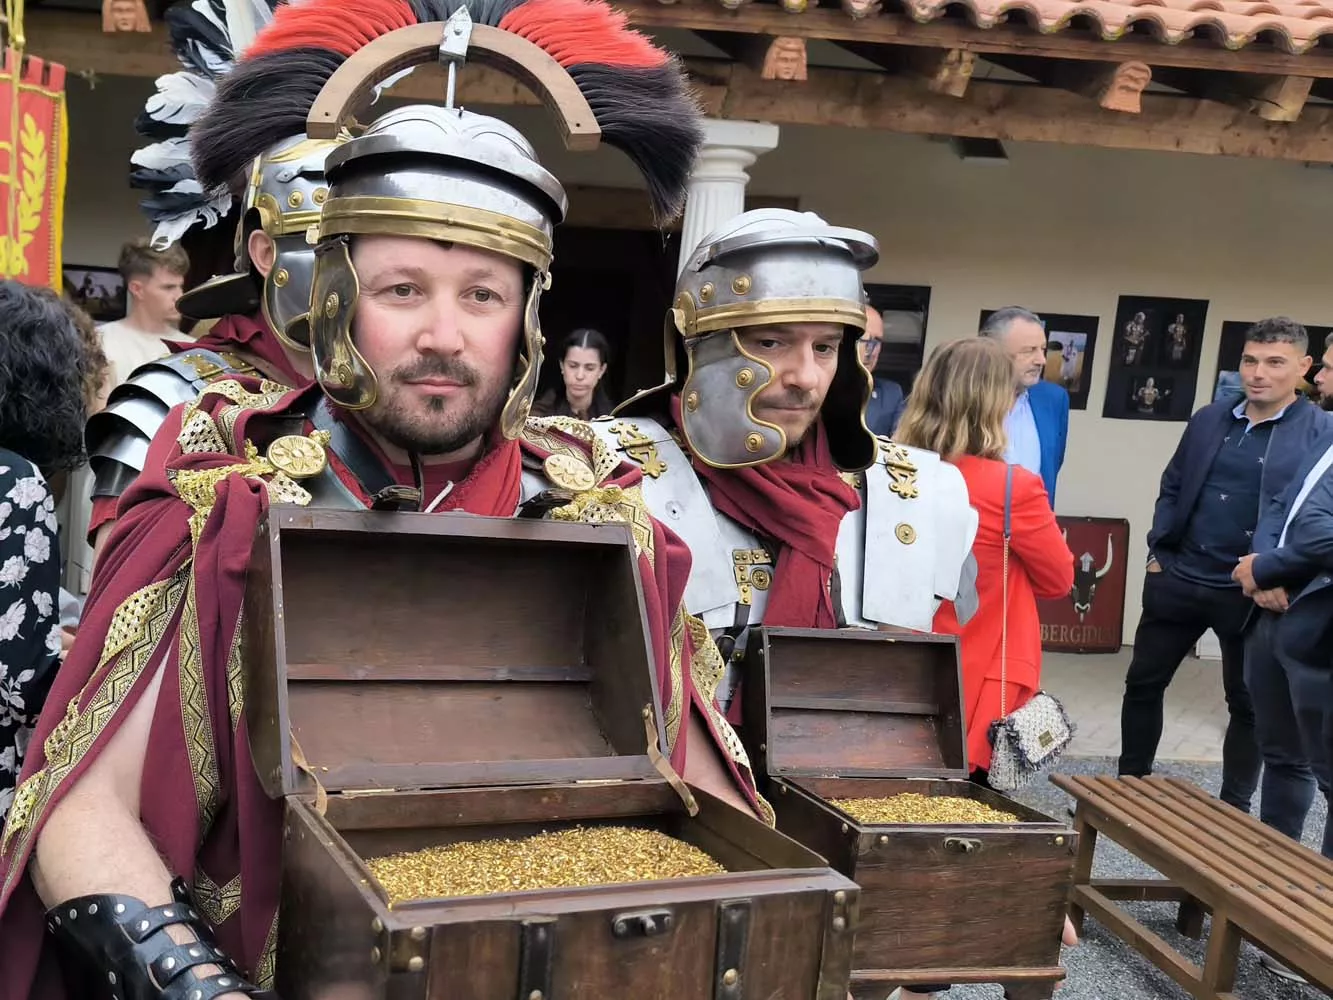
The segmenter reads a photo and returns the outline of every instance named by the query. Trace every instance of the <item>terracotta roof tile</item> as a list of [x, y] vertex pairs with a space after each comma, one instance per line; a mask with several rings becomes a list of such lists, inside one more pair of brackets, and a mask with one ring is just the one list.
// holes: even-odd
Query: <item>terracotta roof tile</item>
[[1328, 35], [1333, 45], [1333, 0], [1283, 0], [1274, 3], [1263, 0], [901, 0], [906, 13], [921, 24], [943, 19], [947, 13], [960, 12], [977, 27], [988, 28], [1009, 20], [1020, 20], [1043, 34], [1063, 31], [1077, 20], [1080, 27], [1090, 28], [1106, 40], [1114, 40], [1132, 32], [1143, 32], [1166, 44], [1177, 44], [1191, 38], [1207, 38], [1228, 49], [1239, 49], [1259, 39], [1295, 55], [1308, 51]]

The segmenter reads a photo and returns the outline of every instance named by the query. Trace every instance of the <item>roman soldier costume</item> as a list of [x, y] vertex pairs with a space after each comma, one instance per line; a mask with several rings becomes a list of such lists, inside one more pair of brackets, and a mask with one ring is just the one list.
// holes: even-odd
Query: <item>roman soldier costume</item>
[[[633, 529], [672, 767], [684, 771], [691, 712], [713, 739], [750, 806], [769, 818], [734, 735], [716, 710], [713, 691], [723, 667], [711, 642], [693, 646], [682, 600], [690, 555], [678, 538], [646, 515], [638, 464], [623, 461], [584, 424], [564, 418], [528, 419], [542, 353], [537, 303], [549, 279], [553, 229], [566, 212], [566, 195], [521, 134], [504, 122], [451, 106], [414, 105], [386, 114], [332, 152], [326, 163], [328, 190], [317, 230], [309, 340], [318, 384], [297, 391], [243, 376], [212, 380], [199, 398], [172, 410], [150, 447], [143, 473], [131, 484], [96, 574], [77, 644], [61, 671], [40, 722], [0, 849], [0, 997], [212, 998], [232, 991], [256, 995], [273, 984], [282, 804], [265, 796], [249, 754], [240, 645], [251, 539], [272, 503], [628, 522]], [[279, 8], [194, 126], [194, 162], [205, 191], [244, 176], [257, 155], [320, 114], [340, 65], [360, 73], [368, 61], [348, 59], [398, 29], [430, 37], [419, 58], [442, 58], [453, 70], [495, 44], [559, 112], [567, 134], [617, 145], [643, 169], [656, 208], [667, 217], [683, 204], [686, 176], [703, 133], [680, 66], [602, 3], [581, 0], [457, 3], [432, 0], [308, 0]], [[468, 468], [390, 461], [354, 417], [380, 392], [380, 378], [351, 337], [360, 292], [349, 244], [367, 234], [409, 236], [486, 250], [521, 262], [526, 276], [526, 311], [512, 388], [479, 458]], [[176, 881], [176, 902], [156, 906], [116, 893], [68, 899], [44, 911], [26, 871], [45, 823], [141, 700], [161, 664], [138, 806], [141, 824]], [[405, 65], [369, 59], [378, 82]], [[199, 942], [177, 945], [166, 930], [180, 924]], [[326, 124], [337, 129], [349, 112], [342, 108]]]
[[[236, 272], [212, 279], [182, 295], [177, 307], [188, 320], [217, 320], [198, 341], [167, 343], [172, 353], [138, 368], [127, 381], [112, 389], [106, 408], [90, 417], [85, 435], [93, 477], [90, 539], [115, 516], [116, 501], [144, 467], [150, 442], [173, 406], [193, 401], [208, 384], [237, 375], [253, 375], [291, 387], [308, 385], [312, 377], [291, 359], [309, 352], [308, 312], [315, 251], [306, 242], [306, 231], [316, 222], [328, 189], [323, 174], [324, 158], [339, 140], [311, 140], [301, 129], [280, 137], [251, 161], [242, 185], [203, 186], [191, 161], [193, 126], [256, 33], [270, 21], [278, 0], [194, 0], [171, 7], [166, 14], [171, 41], [183, 69], [162, 77], [135, 124], [141, 134], [154, 141], [131, 155], [131, 184], [149, 192], [140, 205], [154, 226], [153, 245], [162, 250], [188, 233], [215, 229], [239, 207], [240, 221], [234, 236]], [[275, 260], [266, 277], [248, 259], [247, 240], [257, 228], [274, 240]]]
[[[737, 669], [751, 624], [822, 628], [894, 626], [928, 632], [941, 601], [954, 599], [965, 616], [975, 599], [969, 556], [978, 521], [960, 474], [935, 454], [871, 435], [862, 419], [873, 383], [857, 354], [856, 341], [866, 326], [862, 272], [878, 260], [877, 243], [868, 233], [830, 226], [815, 214], [765, 208], [744, 213], [705, 239], [686, 262], [666, 324], [667, 382], [626, 402], [613, 418], [592, 424], [603, 441], [643, 469], [648, 507], [689, 545], [694, 561], [685, 601], [690, 612], [705, 621], [730, 667], [718, 694], [720, 706], [738, 720]], [[774, 377], [767, 365], [744, 350], [735, 330], [802, 322], [832, 323], [844, 327], [836, 371], [815, 426], [793, 450], [782, 429], [754, 417], [751, 403]]]

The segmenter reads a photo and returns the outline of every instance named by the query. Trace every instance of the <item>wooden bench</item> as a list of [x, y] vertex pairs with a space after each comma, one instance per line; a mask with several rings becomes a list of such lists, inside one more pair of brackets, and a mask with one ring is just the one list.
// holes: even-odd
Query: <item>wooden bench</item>
[[[1183, 780], [1162, 777], [1138, 778], [1056, 776], [1051, 780], [1076, 800], [1075, 827], [1080, 835], [1069, 916], [1081, 932], [1084, 913], [1091, 915], [1150, 960], [1198, 1000], [1241, 1000], [1233, 990], [1240, 943], [1245, 938], [1304, 974], [1309, 982], [1333, 996], [1333, 863]], [[1205, 962], [1201, 969], [1115, 904], [1127, 900], [1180, 901], [1177, 928], [1189, 937], [1202, 937], [1204, 913], [1212, 913]], [[1102, 833], [1163, 874], [1165, 878], [1096, 880], [1091, 877], [1097, 835]]]

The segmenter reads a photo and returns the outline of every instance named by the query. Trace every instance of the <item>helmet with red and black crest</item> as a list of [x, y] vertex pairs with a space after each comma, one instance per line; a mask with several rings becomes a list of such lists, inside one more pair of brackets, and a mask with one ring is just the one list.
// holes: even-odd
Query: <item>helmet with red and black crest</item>
[[565, 216], [566, 198], [560, 182], [540, 164], [530, 143], [507, 123], [452, 106], [453, 74], [466, 63], [480, 62], [510, 73], [535, 90], [556, 113], [570, 146], [587, 149], [602, 141], [625, 152], [643, 174], [656, 215], [667, 221], [683, 208], [688, 175], [702, 137], [701, 116], [678, 60], [627, 26], [625, 16], [599, 0], [355, 0], [309, 0], [281, 9], [225, 82], [195, 130], [195, 165], [206, 186], [232, 184], [256, 152], [299, 125], [321, 135], [351, 124], [374, 89], [412, 66], [440, 59], [450, 70], [450, 96], [439, 105], [412, 104], [384, 115], [332, 153], [325, 164], [330, 189], [320, 215], [311, 325], [317, 377], [331, 400], [350, 410], [374, 405], [378, 378], [354, 345], [351, 330], [358, 292], [349, 241], [366, 234], [413, 236], [485, 249], [522, 261], [530, 274], [524, 335], [515, 383], [500, 420], [503, 434], [516, 437], [530, 408], [542, 356], [537, 304], [549, 280], [554, 228]]

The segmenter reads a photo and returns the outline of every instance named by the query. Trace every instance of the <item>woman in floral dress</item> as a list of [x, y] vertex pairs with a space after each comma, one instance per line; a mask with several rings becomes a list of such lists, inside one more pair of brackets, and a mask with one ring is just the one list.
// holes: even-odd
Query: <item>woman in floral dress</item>
[[88, 364], [72, 311], [50, 292], [0, 280], [0, 823], [7, 814], [31, 733], [60, 660], [63, 645], [59, 617], [60, 559], [55, 504], [45, 477], [74, 468], [83, 461], [82, 431], [86, 413], [84, 382]]

